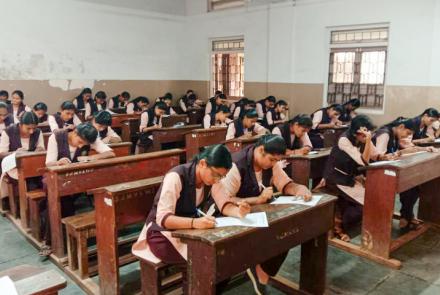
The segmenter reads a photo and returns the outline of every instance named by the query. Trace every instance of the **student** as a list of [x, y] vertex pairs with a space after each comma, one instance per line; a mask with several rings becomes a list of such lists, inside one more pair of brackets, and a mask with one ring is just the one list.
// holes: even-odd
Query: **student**
[[92, 90], [89, 88], [84, 88], [78, 96], [73, 100], [73, 103], [79, 111], [85, 109], [87, 102], [88, 104], [91, 100], [92, 102]]
[[256, 108], [259, 120], [264, 120], [265, 115], [269, 109], [274, 108], [276, 102], [276, 98], [273, 96], [269, 96], [261, 100], [256, 103]]
[[282, 100], [278, 100], [280, 101], [277, 101], [274, 108], [270, 108], [266, 113], [263, 122], [263, 126], [270, 130], [272, 130], [275, 126], [276, 125], [284, 122], [286, 117], [285, 113], [288, 105], [286, 101]]
[[205, 114], [215, 114], [218, 107], [225, 104], [227, 97], [221, 92], [217, 90], [214, 97], [210, 98], [207, 103], [205, 109]]
[[139, 96], [127, 104], [126, 111], [127, 114], [140, 114], [144, 111], [148, 109], [149, 104], [149, 100], [148, 98], [143, 96]]
[[365, 178], [358, 168], [363, 166], [367, 166], [371, 160], [376, 160], [380, 158], [373, 143], [371, 133], [374, 127], [369, 118], [364, 115], [358, 115], [352, 121], [350, 127], [346, 132], [342, 134], [337, 143], [332, 149], [324, 170], [324, 177], [325, 181], [321, 182], [320, 186], [326, 186], [331, 189], [337, 191], [339, 196], [334, 233], [336, 237], [344, 241], [349, 242], [351, 238], [345, 233], [349, 228], [357, 224], [361, 221], [365, 194]]
[[14, 90], [16, 91], [12, 92], [11, 99], [11, 103], [8, 107], [8, 111], [14, 118], [14, 122], [18, 124], [20, 118], [23, 114], [25, 112], [30, 112], [32, 111], [30, 107], [29, 107], [23, 103], [24, 99], [24, 94], [23, 92], [19, 90]]
[[231, 155], [224, 145], [212, 145], [196, 156], [192, 162], [173, 167], [165, 176], [163, 182], [155, 197], [153, 207], [150, 211], [145, 225], [137, 242], [133, 245], [132, 252], [142, 254], [149, 250], [158, 258], [165, 263], [174, 264], [179, 267], [186, 268], [187, 256], [187, 246], [178, 239], [172, 237], [172, 231], [180, 229], [207, 229], [215, 227], [215, 218], [211, 216], [202, 216], [197, 210], [206, 212], [210, 204], [214, 202], [216, 207], [222, 215], [243, 218], [250, 212], [250, 206], [244, 200], [234, 204], [227, 198], [218, 183], [228, 172], [232, 165]]
[[48, 123], [48, 118], [47, 111], [48, 109], [46, 104], [42, 102], [38, 102], [40, 103], [36, 103], [33, 108], [33, 112], [35, 113], [38, 118], [38, 125], [47, 125]]
[[98, 138], [102, 140], [105, 144], [118, 143], [122, 142], [122, 140], [118, 134], [111, 128], [112, 121], [112, 117], [110, 113], [107, 111], [99, 111], [99, 112], [95, 114], [92, 120], [92, 125], [97, 129], [98, 133]]
[[197, 103], [197, 98], [195, 94], [189, 94], [191, 95], [186, 95], [181, 98], [179, 102], [179, 104], [183, 112], [186, 113], [192, 108], [200, 108], [198, 104]]
[[343, 111], [343, 107], [339, 104], [333, 104], [329, 106], [316, 111], [311, 115], [313, 124], [312, 129], [309, 133], [309, 136], [314, 147], [315, 148], [324, 148], [324, 142], [323, 137], [319, 130], [320, 129], [333, 128], [342, 124], [338, 119]]
[[[86, 162], [115, 157], [115, 155], [111, 148], [102, 142], [98, 137], [98, 130], [89, 123], [82, 123], [71, 132], [61, 129], [55, 130], [49, 138], [46, 159], [46, 167], [69, 165], [67, 164], [78, 162]], [[44, 230], [43, 244], [38, 255], [43, 256], [48, 256], [51, 254], [50, 225], [48, 221], [47, 201], [41, 204], [42, 214], [42, 227]], [[72, 197], [61, 198], [61, 213], [62, 217], [67, 217], [75, 214], [75, 207], [74, 203], [78, 196], [70, 196]], [[96, 150], [97, 154], [88, 157], [90, 149]]]
[[130, 98], [130, 93], [126, 91], [123, 92], [109, 99], [108, 104], [108, 109], [112, 109], [125, 108]]
[[410, 136], [400, 141], [400, 145], [404, 148], [413, 146], [418, 143], [433, 142], [436, 137], [435, 126], [433, 127], [434, 123], [438, 121], [440, 116], [438, 111], [433, 108], [428, 108], [420, 115], [413, 118], [412, 120], [415, 126], [414, 133]]
[[228, 118], [230, 116], [230, 112], [229, 108], [225, 105], [222, 105], [216, 108], [216, 112], [215, 114], [209, 113], [204, 116], [203, 123], [204, 129], [208, 129], [214, 127], [226, 127], [231, 121], [233, 121]]
[[145, 150], [152, 146], [153, 142], [153, 137], [151, 131], [162, 127], [162, 118], [167, 108], [166, 104], [163, 102], [158, 102], [151, 108], [145, 111], [141, 115], [141, 120], [139, 130], [141, 133], [139, 139], [138, 146], [142, 147]]
[[[274, 135], [265, 135], [259, 139], [255, 145], [251, 145], [238, 152], [232, 154], [233, 166], [224, 179], [217, 185], [221, 187], [218, 191], [230, 198], [231, 202], [238, 202], [245, 201], [252, 205], [263, 204], [267, 203], [272, 199], [273, 193], [273, 186], [284, 195], [291, 195], [302, 197], [305, 201], [309, 201], [312, 195], [306, 186], [294, 183], [283, 170], [281, 160], [286, 151], [286, 146], [284, 141], [280, 136]], [[257, 294], [264, 291], [270, 277], [275, 276], [287, 256], [286, 252], [247, 270], [249, 276]]]
[[247, 98], [243, 98], [240, 103], [240, 104], [236, 106], [233, 115], [233, 119], [236, 120], [234, 119], [242, 118], [245, 112], [252, 109], [256, 109], [256, 104], [254, 101]]
[[70, 131], [74, 130], [76, 126], [82, 123], [78, 116], [76, 114], [76, 108], [73, 103], [69, 101], [64, 101], [61, 105], [60, 111], [55, 114], [48, 117], [48, 121], [51, 131], [53, 132], [58, 129], [64, 129]]
[[172, 95], [171, 93], [166, 93], [162, 98], [161, 96], [160, 101], [164, 102], [166, 104], [167, 108], [165, 115], [175, 115], [176, 113], [172, 107], [171, 108], [172, 100]]
[[272, 134], [281, 136], [284, 140], [287, 147], [286, 155], [294, 155], [292, 154], [306, 155], [314, 148], [309, 138], [308, 133], [312, 126], [312, 122], [311, 118], [307, 115], [297, 115], [291, 120], [283, 124], [279, 125], [272, 130]]
[[239, 100], [234, 102], [229, 105], [231, 113], [231, 114], [235, 114], [234, 113], [236, 107], [241, 105], [245, 99], [246, 101], [247, 99], [248, 98], [244, 97]]
[[6, 103], [2, 102], [0, 102], [0, 133], [1, 133], [9, 126], [13, 124], [14, 124], [14, 119], [12, 115], [8, 113], [8, 106]]
[[85, 111], [85, 119], [88, 120], [92, 119], [94, 114], [100, 111], [108, 109], [107, 108], [107, 96], [105, 92], [103, 91], [98, 91], [95, 95], [94, 100], [89, 100], [89, 103], [86, 104]]
[[354, 99], [351, 99], [342, 105], [343, 107], [343, 111], [340, 116], [339, 119], [341, 122], [348, 123], [356, 116], [356, 114], [355, 110], [359, 108], [360, 106], [360, 100], [356, 98], [352, 98]]
[[[377, 151], [379, 155], [379, 160], [393, 160], [401, 156], [399, 155], [413, 153], [419, 151], [428, 151], [432, 152], [437, 150], [432, 147], [414, 147], [416, 146], [401, 149], [400, 144], [401, 140], [414, 134], [414, 132], [419, 126], [415, 125], [413, 120], [400, 117], [388, 124], [383, 126], [375, 132], [373, 139]], [[410, 190], [400, 193], [400, 199], [402, 206], [400, 213], [401, 214], [399, 226], [402, 231], [415, 230], [419, 227], [420, 224], [414, 217], [413, 209], [419, 195], [419, 187], [408, 189]]]
[[256, 111], [253, 109], [245, 112], [243, 117], [235, 120], [229, 124], [227, 129], [226, 140], [237, 138], [242, 136], [246, 136], [261, 135], [266, 134], [267, 130], [264, 127], [257, 123], [258, 116]]
[[4, 90], [0, 90], [0, 102], [2, 102], [6, 104], [7, 105], [8, 105], [12, 102], [9, 101], [9, 95], [8, 91]]

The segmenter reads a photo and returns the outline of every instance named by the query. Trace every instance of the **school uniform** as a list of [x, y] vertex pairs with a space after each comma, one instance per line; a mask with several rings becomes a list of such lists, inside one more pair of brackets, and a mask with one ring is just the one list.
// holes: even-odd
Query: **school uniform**
[[344, 112], [340, 115], [338, 119], [342, 122], [349, 123], [356, 115], [354, 111], [346, 109], [344, 109]]
[[115, 97], [110, 98], [108, 102], [108, 108], [111, 109], [125, 108], [127, 104], [126, 101], [121, 102], [119, 99], [119, 96], [115, 96]]
[[257, 123], [256, 123], [250, 128], [244, 128], [242, 121], [242, 119], [237, 119], [230, 123], [227, 130], [226, 139], [227, 140], [240, 137], [241, 136], [255, 133], [256, 134], [260, 135], [264, 135], [267, 131], [264, 127]]
[[14, 120], [13, 116], [10, 114], [8, 114], [7, 118], [6, 116], [3, 123], [0, 123], [0, 133], [1, 133], [9, 126], [14, 124], [15, 123]]
[[138, 103], [133, 102], [129, 102], [127, 105], [126, 109], [126, 113], [129, 114], [134, 114], [136, 112], [140, 112], [143, 110], [136, 104]]
[[[392, 127], [387, 126], [383, 126], [374, 133], [373, 140], [374, 144], [375, 142], [376, 149], [379, 154], [385, 154], [397, 152], [400, 148], [400, 144], [399, 140], [393, 133]], [[405, 220], [411, 221], [414, 217], [413, 209], [416, 202], [419, 196], [420, 191], [418, 186], [405, 191], [400, 193], [400, 200], [402, 204], [401, 212], [401, 217], [407, 219]]]
[[295, 150], [300, 149], [304, 147], [309, 147], [313, 150], [313, 146], [308, 135], [309, 134], [305, 132], [303, 136], [299, 138], [290, 132], [290, 125], [289, 123], [285, 123], [279, 125], [272, 130], [272, 134], [278, 135], [282, 137], [286, 143], [287, 149], [291, 150]]
[[230, 122], [232, 122], [233, 121], [228, 118], [224, 121], [226, 122], [220, 122], [215, 120], [215, 114], [209, 113], [211, 114], [207, 114], [204, 116], [203, 123], [204, 129], [208, 129], [212, 127], [227, 127]]
[[22, 103], [17, 107], [15, 107], [11, 104], [8, 105], [7, 110], [8, 108], [8, 113], [12, 115], [15, 123], [19, 123], [19, 120], [21, 116], [22, 116], [24, 112], [30, 112], [32, 111], [31, 108], [26, 105]]
[[258, 119], [260, 120], [264, 120], [265, 114], [267, 113], [268, 109], [265, 104], [265, 99], [262, 99], [256, 103], [256, 110], [258, 115]]
[[103, 130], [98, 132], [98, 138], [103, 142], [108, 145], [111, 139], [112, 138], [118, 138], [120, 142], [121, 141], [122, 141], [119, 135], [109, 126]]
[[106, 103], [100, 104], [98, 104], [94, 101], [90, 99], [86, 104], [85, 107], [85, 118], [88, 118], [100, 111], [106, 110]]
[[185, 113], [187, 112], [189, 108], [193, 108], [195, 103], [195, 101], [194, 100], [190, 100], [185, 96], [184, 96], [179, 100], [179, 104], [183, 112]]
[[165, 115], [171, 116], [169, 115], [175, 115], [176, 113], [172, 107], [170, 106], [168, 106], [165, 112]]
[[309, 136], [314, 147], [317, 148], [323, 148], [324, 146], [324, 140], [322, 135], [319, 131], [318, 126], [321, 124], [327, 124], [334, 123], [338, 120], [337, 118], [333, 118], [333, 119], [329, 117], [327, 112], [327, 108], [323, 108], [321, 109], [316, 111], [311, 115], [312, 119], [312, 128], [310, 132], [309, 131]]
[[410, 147], [415, 146], [412, 142], [414, 140], [424, 139], [427, 138], [432, 137], [430, 138], [435, 138], [435, 128], [433, 128], [434, 123], [429, 126], [424, 126], [420, 128], [422, 117], [423, 116], [417, 116], [412, 119], [412, 120], [414, 124], [417, 128], [414, 133], [406, 138], [401, 139], [400, 142], [400, 147], [402, 148], [406, 148]]
[[206, 105], [205, 110], [205, 114], [215, 114], [217, 110], [218, 106], [216, 103], [216, 99], [217, 98], [213, 97], [211, 98], [210, 98]]
[[141, 133], [139, 137], [139, 142], [138, 144], [143, 147], [146, 148], [150, 147], [153, 143], [153, 137], [152, 132], [143, 132], [142, 130], [147, 127], [157, 126], [162, 127], [162, 121], [161, 117], [156, 116], [154, 112], [154, 107], [148, 110], [143, 112], [141, 115], [141, 120], [139, 130]]
[[270, 130], [272, 130], [275, 126], [275, 121], [285, 120], [286, 116], [282, 113], [276, 112], [275, 109], [269, 109], [266, 113], [264, 117], [263, 124], [264, 127]]
[[61, 117], [60, 113], [59, 112], [55, 114], [48, 116], [48, 121], [51, 131], [53, 132], [58, 129], [64, 129], [68, 126], [74, 124], [72, 125], [77, 126], [82, 123], [82, 122], [76, 114], [74, 114], [73, 118], [67, 121], [64, 121]]
[[38, 118], [38, 125], [44, 125], [48, 124], [48, 117], [50, 117], [46, 114], [44, 115], [40, 118]]

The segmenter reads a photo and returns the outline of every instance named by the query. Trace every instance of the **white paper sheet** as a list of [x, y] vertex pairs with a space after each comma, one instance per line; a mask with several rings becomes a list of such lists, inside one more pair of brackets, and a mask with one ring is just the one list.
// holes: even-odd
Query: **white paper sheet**
[[281, 196], [277, 198], [270, 204], [292, 204], [309, 206], [311, 207], [316, 206], [322, 197], [322, 195], [313, 195], [311, 200], [309, 202], [305, 202], [302, 197], [290, 196]]
[[437, 138], [437, 140], [436, 138], [434, 142], [436, 143], [440, 143], [440, 138]]
[[259, 212], [257, 213], [251, 213], [247, 214], [245, 218], [225, 217], [216, 218], [216, 227], [238, 226], [257, 227], [268, 227], [268, 223], [266, 213], [264, 212]]
[[372, 163], [368, 164], [371, 166], [378, 166], [388, 164], [392, 164], [397, 162], [401, 160], [392, 160], [390, 161], [379, 161]]
[[2, 172], [4, 173], [9, 171], [15, 168], [16, 168], [16, 156], [15, 158], [16, 153], [12, 153], [4, 158], [3, 159], [1, 163]]
[[307, 154], [310, 155], [318, 154], [318, 151], [311, 151]]
[[16, 295], [18, 294], [14, 284], [12, 280], [11, 280], [9, 276], [5, 276], [1, 278], [0, 279], [0, 286], [1, 294], [4, 295]]

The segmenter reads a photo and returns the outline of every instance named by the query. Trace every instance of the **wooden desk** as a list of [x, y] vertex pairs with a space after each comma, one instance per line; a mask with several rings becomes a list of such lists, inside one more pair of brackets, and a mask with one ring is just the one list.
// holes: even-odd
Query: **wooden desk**
[[187, 124], [189, 120], [188, 116], [185, 114], [180, 114], [182, 115], [174, 114], [176, 115], [164, 116], [162, 118], [162, 127], [171, 127], [175, 125], [177, 123], [182, 123], [180, 122]]
[[188, 124], [192, 125], [197, 124], [201, 124], [203, 120], [203, 118], [205, 114], [205, 109], [204, 107], [202, 108], [189, 109], [187, 113], [188, 115], [189, 120]]
[[122, 108], [114, 108], [110, 109], [110, 111], [116, 114], [125, 114], [126, 112], [126, 108], [124, 107]]
[[139, 131], [140, 123], [140, 119], [138, 118], [131, 118], [122, 122], [121, 129], [121, 137], [122, 141], [127, 142], [133, 142], [132, 140], [134, 135], [136, 135]]
[[83, 192], [99, 187], [163, 175], [169, 170], [179, 164], [180, 156], [185, 152], [179, 148], [171, 150], [117, 158], [107, 159], [89, 163], [76, 163], [64, 166], [52, 167], [48, 167], [45, 175], [47, 183], [48, 197], [49, 215], [52, 239], [52, 248], [56, 257], [61, 258], [65, 255], [64, 243], [61, 220], [61, 207], [60, 198]]
[[115, 128], [122, 128], [122, 122], [132, 118], [140, 119], [141, 114], [113, 114], [112, 117], [112, 123], [111, 127], [114, 129]]
[[175, 231], [172, 235], [188, 245], [188, 294], [215, 294], [215, 284], [243, 271], [281, 253], [286, 252], [297, 245], [301, 245], [301, 271], [299, 288], [311, 294], [324, 294], [325, 286], [327, 247], [327, 233], [333, 226], [334, 209], [336, 198], [325, 194], [316, 207], [282, 205], [259, 205], [252, 211], [266, 211], [270, 227], [268, 228], [231, 227], [206, 230], [183, 230]]
[[215, 144], [223, 143], [225, 136], [226, 138], [227, 127], [214, 127], [216, 128], [204, 129], [195, 129], [185, 135], [186, 158], [187, 162], [191, 161], [195, 155], [199, 153], [201, 148]]
[[337, 142], [342, 133], [344, 133], [350, 127], [346, 126], [340, 126], [338, 127], [322, 129], [319, 129], [320, 133], [323, 135], [324, 139], [324, 146], [325, 148], [332, 147], [337, 144]]
[[9, 276], [14, 283], [16, 289], [18, 294], [35, 295], [53, 295], [58, 294], [58, 291], [65, 288], [67, 284], [66, 280], [54, 270], [45, 269], [29, 265], [21, 265], [0, 272], [0, 277]]
[[[162, 182], [163, 177], [157, 177], [108, 186], [93, 190], [95, 201], [96, 230], [100, 294], [120, 294], [119, 279], [119, 260], [124, 261], [129, 259], [127, 258], [119, 259], [118, 248], [118, 230], [125, 226], [133, 224], [144, 223], [152, 207], [155, 195]], [[131, 253], [127, 256], [133, 257]]]
[[162, 149], [162, 144], [168, 143], [179, 142], [185, 142], [185, 134], [193, 130], [202, 127], [199, 125], [185, 125], [187, 126], [172, 128], [173, 127], [163, 128], [158, 129], [152, 131], [153, 139], [153, 150], [158, 151]]
[[[440, 188], [440, 153], [420, 153], [402, 157], [400, 161], [380, 166], [366, 166], [366, 181], [365, 202], [363, 210], [362, 237], [360, 246], [350, 243], [346, 243], [336, 239], [331, 240], [332, 244], [342, 249], [352, 253], [396, 269], [401, 268], [401, 262], [395, 259], [390, 258], [391, 253], [427, 230], [430, 222], [440, 226], [440, 199], [438, 195]], [[411, 231], [393, 241], [391, 235], [392, 221], [394, 214], [395, 197], [397, 193], [403, 192], [416, 186], [420, 186], [420, 196], [418, 217], [426, 222], [416, 231]]]
[[432, 146], [436, 148], [440, 148], [440, 141], [436, 142], [433, 142], [419, 143], [415, 145], [425, 147], [429, 146]]
[[245, 147], [249, 145], [255, 144], [256, 142], [261, 136], [255, 136], [251, 137], [241, 137], [232, 139], [225, 141], [224, 142], [225, 145], [231, 153], [236, 152], [241, 150]]
[[297, 183], [309, 186], [309, 179], [317, 179], [322, 177], [326, 162], [331, 151], [330, 147], [318, 151], [318, 154], [304, 155], [294, 155], [283, 157], [290, 164], [288, 167], [289, 176]]

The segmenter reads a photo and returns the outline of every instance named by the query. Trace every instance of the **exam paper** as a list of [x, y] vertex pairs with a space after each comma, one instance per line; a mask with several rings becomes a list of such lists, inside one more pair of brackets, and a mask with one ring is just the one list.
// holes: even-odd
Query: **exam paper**
[[436, 143], [440, 143], [440, 138], [437, 138], [437, 140], [436, 138], [434, 142]]
[[309, 206], [311, 207], [316, 206], [322, 197], [322, 195], [313, 195], [311, 200], [309, 202], [305, 202], [302, 197], [290, 196], [281, 196], [277, 198], [272, 202], [269, 204], [292, 204]]
[[311, 151], [307, 154], [310, 155], [318, 154], [318, 151]]
[[15, 153], [13, 153], [9, 155], [3, 158], [3, 159], [1, 162], [2, 173], [7, 172], [15, 168], [16, 168], [16, 160]]
[[251, 213], [247, 214], [245, 218], [226, 217], [222, 217], [216, 218], [216, 227], [238, 226], [257, 227], [268, 227], [268, 223], [266, 213], [264, 212], [260, 212], [256, 213]]
[[17, 292], [15, 286], [13, 282], [8, 275], [0, 278], [0, 286], [1, 294], [4, 295], [17, 295]]
[[388, 164], [392, 164], [397, 162], [401, 160], [391, 160], [389, 161], [379, 161], [368, 164], [371, 166], [378, 166]]

